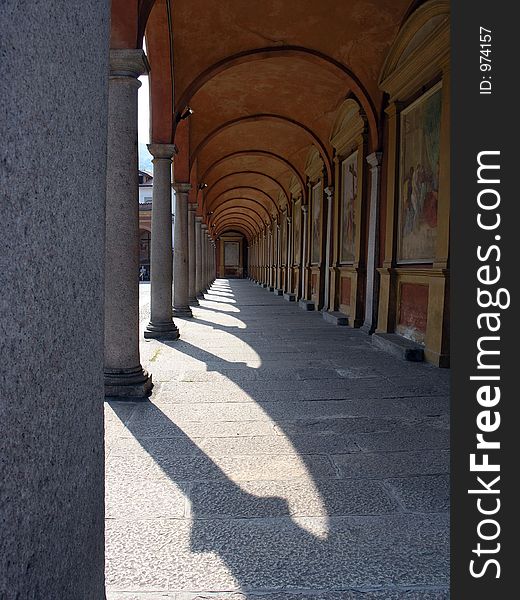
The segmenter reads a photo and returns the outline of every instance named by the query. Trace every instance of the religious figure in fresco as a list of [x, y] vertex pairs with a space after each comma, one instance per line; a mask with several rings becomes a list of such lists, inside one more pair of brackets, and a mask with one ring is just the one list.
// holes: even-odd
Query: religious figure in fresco
[[342, 183], [341, 220], [341, 262], [353, 262], [355, 254], [355, 207], [358, 190], [357, 157], [357, 151], [342, 163]]
[[437, 87], [430, 91], [404, 111], [401, 116], [401, 148], [399, 197], [398, 260], [408, 262], [432, 261], [434, 257], [437, 225], [437, 209], [439, 170], [440, 122], [441, 114], [441, 90]]

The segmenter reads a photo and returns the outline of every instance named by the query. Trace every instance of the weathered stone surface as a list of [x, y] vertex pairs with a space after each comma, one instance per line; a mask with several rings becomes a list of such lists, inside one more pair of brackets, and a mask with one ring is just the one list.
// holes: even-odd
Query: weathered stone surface
[[448, 512], [450, 504], [449, 495], [450, 488], [449, 475], [420, 476], [408, 478], [388, 479], [387, 482], [395, 492], [396, 495], [407, 510], [418, 512]]
[[352, 514], [385, 514], [398, 510], [398, 505], [378, 482], [367, 480], [362, 481], [344, 480], [323, 480], [316, 486], [305, 480], [289, 481], [241, 482], [240, 488], [227, 482], [209, 482], [192, 484], [191, 492], [193, 500], [191, 510], [192, 518], [259, 517], [295, 516], [340, 516]]
[[66, 4], [1, 0], [0, 5], [2, 71], [0, 101], [2, 140], [0, 151], [0, 218], [2, 225], [1, 274], [5, 283], [0, 300], [0, 343], [2, 350], [0, 415], [0, 598], [6, 598], [103, 598], [103, 308], [102, 304], [108, 72], [109, 3], [99, 0], [75, 1]]
[[445, 515], [415, 515], [408, 514], [364, 517], [300, 518], [252, 519], [166, 520], [160, 519], [132, 521], [107, 521], [108, 555], [107, 582], [116, 588], [129, 590], [164, 589], [187, 591], [199, 588], [202, 581], [206, 588], [215, 591], [246, 589], [259, 590], [282, 590], [296, 588], [339, 590], [370, 585], [374, 586], [395, 585], [411, 581], [418, 585], [440, 586], [447, 585], [449, 529]]
[[449, 473], [449, 452], [440, 450], [441, 451], [424, 451], [364, 453], [337, 455], [332, 458], [338, 467], [342, 477], [379, 477], [415, 475]]
[[277, 455], [215, 457], [211, 459], [200, 453], [194, 456], [157, 455], [132, 453], [125, 456], [110, 454], [107, 464], [106, 473], [107, 478], [123, 479], [131, 477], [137, 472], [142, 479], [160, 479], [169, 477], [176, 482], [193, 481], [228, 478], [232, 481], [295, 479], [306, 477], [309, 471], [316, 477], [334, 477], [336, 472], [328, 457], [317, 456]]

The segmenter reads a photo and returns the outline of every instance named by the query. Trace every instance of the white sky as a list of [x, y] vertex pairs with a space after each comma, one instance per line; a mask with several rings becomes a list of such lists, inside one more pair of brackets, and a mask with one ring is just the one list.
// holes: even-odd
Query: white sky
[[[149, 80], [148, 76], [143, 76], [138, 78], [142, 85], [138, 91], [138, 142], [147, 144], [150, 143], [149, 134], [149, 122], [150, 118], [149, 111]], [[146, 55], [146, 38], [143, 41], [143, 50]]]
[[142, 84], [138, 91], [138, 141], [141, 143], [149, 143], [149, 81], [148, 76], [143, 76], [138, 79]]

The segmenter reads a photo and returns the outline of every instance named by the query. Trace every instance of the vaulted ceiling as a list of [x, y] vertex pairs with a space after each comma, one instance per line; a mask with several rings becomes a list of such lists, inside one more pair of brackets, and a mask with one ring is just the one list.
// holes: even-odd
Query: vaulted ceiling
[[[199, 202], [198, 211], [216, 233], [239, 228], [249, 237], [255, 234], [290, 201], [289, 187], [296, 182], [305, 185], [305, 165], [309, 150], [315, 147], [323, 159], [327, 178], [331, 177], [333, 150], [330, 143], [330, 134], [339, 109], [347, 97], [358, 100], [367, 121], [370, 148], [376, 151], [380, 142], [379, 124], [382, 100], [378, 79], [386, 55], [411, 5], [410, 0], [297, 0], [264, 0], [260, 2], [235, 0], [134, 0], [137, 27], [124, 39], [124, 22], [128, 20], [128, 2], [113, 0], [113, 18], [123, 20], [123, 25], [113, 31], [112, 45], [120, 47], [134, 36], [139, 47], [144, 21], [150, 72], [153, 141], [167, 143], [174, 141], [179, 148], [174, 167], [175, 180], [192, 182], [194, 189], [191, 199]], [[194, 111], [190, 117], [179, 122], [178, 116], [188, 106]], [[199, 184], [208, 184], [201, 193], [197, 191]]]

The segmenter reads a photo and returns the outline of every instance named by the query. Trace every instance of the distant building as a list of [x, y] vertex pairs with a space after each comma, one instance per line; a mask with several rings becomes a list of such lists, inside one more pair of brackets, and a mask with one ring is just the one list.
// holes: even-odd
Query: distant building
[[141, 280], [149, 280], [150, 276], [150, 259], [152, 200], [153, 176], [146, 171], [138, 170], [139, 190], [139, 271]]
[[[152, 216], [152, 203], [153, 175], [148, 172], [143, 170], [138, 170], [139, 190], [139, 271], [141, 280], [148, 281], [150, 277], [150, 260], [151, 238], [152, 224], [151, 220]], [[172, 248], [173, 246], [173, 211], [172, 213]], [[173, 198], [174, 193], [172, 189], [172, 212], [174, 207]]]

